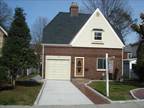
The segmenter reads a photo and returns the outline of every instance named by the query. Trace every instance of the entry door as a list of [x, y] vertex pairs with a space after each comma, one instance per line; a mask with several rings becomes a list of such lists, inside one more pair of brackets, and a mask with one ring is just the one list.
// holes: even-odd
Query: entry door
[[84, 57], [75, 57], [75, 77], [84, 77]]

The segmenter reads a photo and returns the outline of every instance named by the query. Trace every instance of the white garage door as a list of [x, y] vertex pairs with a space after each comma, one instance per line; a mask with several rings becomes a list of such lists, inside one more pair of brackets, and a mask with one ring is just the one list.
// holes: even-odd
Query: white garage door
[[51, 79], [66, 80], [70, 80], [70, 76], [71, 58], [70, 56], [46, 56], [46, 64], [45, 71], [46, 69], [45, 74], [46, 79]]

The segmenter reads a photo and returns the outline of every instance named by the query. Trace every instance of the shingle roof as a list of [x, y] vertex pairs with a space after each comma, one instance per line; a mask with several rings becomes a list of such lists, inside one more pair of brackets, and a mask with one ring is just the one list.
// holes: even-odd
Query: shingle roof
[[[70, 13], [66, 12], [59, 12], [49, 24], [44, 28], [43, 33], [42, 43], [45, 44], [69, 44], [81, 28], [84, 25], [91, 15], [92, 14], [85, 14], [79, 13], [79, 15], [77, 16], [71, 16]], [[119, 35], [118, 35], [122, 42], [124, 43], [123, 38]]]
[[81, 14], [80, 12], [78, 16], [71, 16], [70, 13], [61, 12], [59, 13], [58, 13], [52, 21], [44, 28], [43, 35], [42, 43], [55, 44], [69, 44], [74, 37], [81, 28], [83, 26], [90, 16], [90, 14]]

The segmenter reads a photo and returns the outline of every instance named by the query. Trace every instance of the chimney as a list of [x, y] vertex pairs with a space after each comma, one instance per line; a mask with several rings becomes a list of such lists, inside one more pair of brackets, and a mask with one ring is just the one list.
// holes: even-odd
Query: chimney
[[71, 6], [70, 7], [70, 12], [71, 16], [78, 16], [79, 10], [79, 8], [76, 2], [72, 2]]

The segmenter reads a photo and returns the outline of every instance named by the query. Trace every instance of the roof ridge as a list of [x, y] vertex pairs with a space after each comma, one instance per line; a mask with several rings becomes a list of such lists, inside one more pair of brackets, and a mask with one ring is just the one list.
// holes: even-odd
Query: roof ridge
[[[87, 15], [91, 15], [93, 14], [85, 13], [81, 13], [81, 11], [79, 14]], [[59, 13], [71, 14], [69, 13], [71, 12], [64, 12], [60, 11]]]

